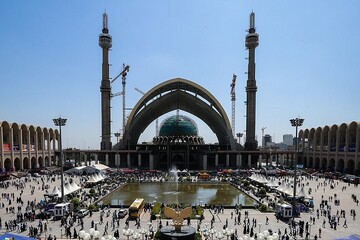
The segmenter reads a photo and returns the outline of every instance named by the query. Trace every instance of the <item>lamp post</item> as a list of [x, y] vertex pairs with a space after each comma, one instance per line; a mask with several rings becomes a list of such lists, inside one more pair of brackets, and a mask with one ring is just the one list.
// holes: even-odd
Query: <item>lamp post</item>
[[121, 133], [117, 132], [115, 133], [114, 134], [115, 138], [116, 136], [117, 142], [118, 143], [119, 142], [119, 138], [121, 135]]
[[238, 133], [236, 134], [239, 140], [239, 156], [238, 154], [239, 159], [238, 162], [239, 160], [238, 165], [239, 163], [238, 167], [241, 167], [240, 157], [241, 143], [241, 138], [243, 135], [243, 133]]
[[303, 125], [304, 119], [298, 118], [294, 118], [296, 119], [290, 119], [291, 125], [296, 128], [295, 141], [295, 155], [294, 174], [294, 178], [293, 197], [293, 221], [295, 216], [296, 210], [296, 196], [297, 178], [297, 167], [298, 149], [298, 135], [297, 137], [298, 131], [298, 127]]
[[60, 117], [58, 118], [53, 119], [55, 126], [59, 126], [60, 136], [59, 146], [60, 150], [60, 156], [61, 174], [61, 201], [64, 202], [64, 181], [63, 164], [63, 158], [62, 141], [62, 136], [61, 127], [66, 125], [66, 121], [68, 120]]

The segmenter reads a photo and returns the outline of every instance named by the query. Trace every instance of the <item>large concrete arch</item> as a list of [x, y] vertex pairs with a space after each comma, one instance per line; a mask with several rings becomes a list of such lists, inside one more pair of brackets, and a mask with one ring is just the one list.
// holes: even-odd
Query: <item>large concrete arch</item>
[[178, 109], [188, 112], [196, 116], [205, 122], [216, 135], [220, 145], [225, 145], [229, 144], [231, 149], [235, 149], [235, 140], [232, 136], [231, 126], [226, 113], [221, 105], [215, 97], [203, 87], [195, 83], [185, 79], [179, 78], [175, 78], [164, 82], [156, 86], [146, 93], [138, 102], [133, 109], [128, 119], [123, 138], [123, 146], [130, 144], [131, 146], [137, 144], [140, 135], [153, 120], [168, 112]]

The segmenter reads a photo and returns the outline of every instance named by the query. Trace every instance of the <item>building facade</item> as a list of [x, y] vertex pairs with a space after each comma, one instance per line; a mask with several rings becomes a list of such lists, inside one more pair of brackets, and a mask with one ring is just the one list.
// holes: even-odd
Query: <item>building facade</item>
[[302, 163], [305, 167], [328, 171], [346, 173], [354, 173], [358, 174], [360, 171], [360, 123], [355, 121], [350, 123], [343, 123], [339, 125], [326, 126], [322, 127], [301, 130], [299, 133], [299, 150], [303, 152], [298, 162]]
[[58, 131], [51, 128], [44, 128], [36, 126], [15, 123], [11, 123], [4, 121], [0, 123], [0, 168], [2, 172], [7, 171], [14, 171], [52, 166], [55, 160], [54, 155], [54, 151], [59, 149], [59, 135]]

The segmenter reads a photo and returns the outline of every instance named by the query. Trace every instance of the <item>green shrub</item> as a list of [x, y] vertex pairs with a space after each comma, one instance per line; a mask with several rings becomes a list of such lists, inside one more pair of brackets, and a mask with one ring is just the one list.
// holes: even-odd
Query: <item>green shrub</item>
[[266, 212], [267, 210], [267, 206], [265, 204], [261, 204], [258, 209], [260, 212]]
[[77, 210], [80, 205], [80, 199], [75, 197], [75, 198], [72, 199], [71, 202], [73, 205], [75, 210]]
[[94, 195], [96, 192], [97, 191], [93, 188], [92, 187], [89, 191], [90, 196], [91, 195]]
[[161, 203], [157, 202], [155, 202], [153, 207], [151, 211], [151, 215], [156, 215], [160, 213], [161, 209]]
[[88, 210], [94, 212], [98, 211], [98, 207], [94, 204], [90, 204], [88, 207]]

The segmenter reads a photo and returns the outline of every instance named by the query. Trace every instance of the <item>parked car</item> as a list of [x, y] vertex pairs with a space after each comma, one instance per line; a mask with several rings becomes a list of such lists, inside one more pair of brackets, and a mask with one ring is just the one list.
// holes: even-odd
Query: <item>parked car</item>
[[120, 218], [124, 218], [127, 214], [128, 213], [126, 209], [120, 209], [118, 213], [118, 217]]
[[85, 209], [80, 209], [82, 210], [79, 210], [76, 214], [77, 217], [82, 218], [88, 215], [89, 214], [89, 210]]

